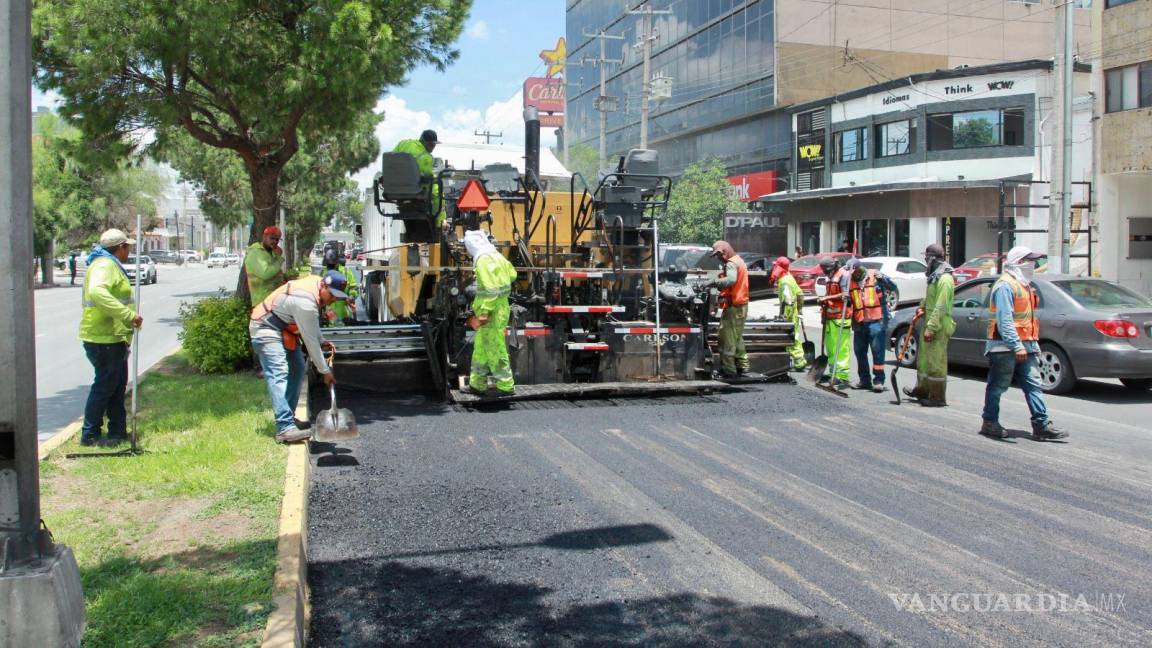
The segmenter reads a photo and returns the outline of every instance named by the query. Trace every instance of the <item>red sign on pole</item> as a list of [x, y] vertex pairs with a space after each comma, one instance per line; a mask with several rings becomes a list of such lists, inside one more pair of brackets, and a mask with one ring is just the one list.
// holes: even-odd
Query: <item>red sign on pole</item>
[[732, 186], [733, 197], [745, 202], [754, 202], [762, 196], [778, 191], [777, 173], [773, 170], [755, 173], [733, 176], [726, 178]]
[[457, 210], [462, 212], [471, 211], [483, 211], [489, 209], [490, 201], [484, 188], [480, 181], [476, 179], [469, 180], [457, 201]]
[[523, 88], [523, 107], [534, 107], [542, 113], [562, 113], [565, 108], [565, 88], [563, 79], [557, 78], [531, 77], [525, 80]]

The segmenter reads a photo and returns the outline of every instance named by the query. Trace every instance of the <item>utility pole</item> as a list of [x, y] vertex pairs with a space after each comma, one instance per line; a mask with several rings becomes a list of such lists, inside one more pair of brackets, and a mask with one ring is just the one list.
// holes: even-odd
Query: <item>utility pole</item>
[[599, 58], [594, 59], [586, 57], [581, 61], [586, 64], [590, 63], [597, 66], [600, 72], [599, 85], [599, 95], [595, 102], [595, 107], [599, 114], [599, 142], [598, 169], [604, 169], [606, 164], [606, 128], [607, 114], [618, 110], [618, 98], [606, 96], [607, 64], [618, 65], [622, 63], [622, 59], [608, 59], [606, 55], [606, 41], [610, 39], [615, 40], [624, 40], [623, 36], [609, 35], [602, 30], [595, 34], [584, 33], [585, 38], [599, 38]]
[[486, 129], [482, 131], [478, 130], [473, 131], [475, 136], [485, 137], [485, 144], [491, 144], [491, 140], [493, 137], [502, 138], [502, 131], [500, 132], [494, 133]]
[[1061, 190], [1061, 242], [1060, 251], [1062, 272], [1070, 275], [1072, 202], [1071, 182], [1072, 172], [1073, 142], [1072, 132], [1074, 85], [1074, 58], [1073, 51], [1075, 26], [1075, 0], [1066, 0], [1064, 6], [1063, 62], [1062, 67], [1062, 116], [1061, 125], [1062, 137]]
[[634, 46], [642, 49], [642, 84], [640, 130], [640, 149], [648, 149], [648, 124], [650, 97], [651, 93], [650, 64], [652, 43], [658, 38], [653, 29], [652, 22], [652, 16], [657, 15], [672, 14], [672, 10], [653, 10], [650, 2], [645, 2], [643, 9], [628, 11], [628, 15], [642, 15], [642, 31], [638, 35], [638, 41]]
[[31, 145], [31, 2], [27, 0], [0, 0], [0, 233], [0, 293], [7, 304], [0, 312], [0, 362], [10, 377], [0, 388], [0, 621], [0, 646], [79, 646], [84, 632], [84, 605], [78, 567], [70, 549], [54, 543], [48, 530], [42, 527], [40, 505], [34, 309], [33, 304], [32, 249], [33, 243]]

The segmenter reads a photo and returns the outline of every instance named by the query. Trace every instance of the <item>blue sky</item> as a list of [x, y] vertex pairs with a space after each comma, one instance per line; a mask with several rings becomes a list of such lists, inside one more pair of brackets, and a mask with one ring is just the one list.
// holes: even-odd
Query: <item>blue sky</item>
[[[471, 135], [474, 130], [487, 128], [505, 133], [501, 143], [515, 145], [523, 142], [521, 90], [524, 79], [530, 76], [543, 76], [544, 64], [538, 55], [541, 50], [553, 48], [565, 27], [565, 0], [475, 0], [463, 34], [457, 44], [460, 54], [458, 61], [442, 74], [429, 66], [411, 72], [409, 84], [391, 89], [378, 103], [376, 109], [385, 111], [385, 122], [376, 130], [383, 149], [390, 150], [400, 138], [415, 137], [425, 128], [435, 128], [443, 142], [470, 143], [484, 140]], [[53, 105], [53, 99], [33, 89], [33, 106]], [[550, 146], [555, 142], [550, 128], [542, 136], [542, 144]], [[370, 184], [371, 174], [369, 170], [363, 178], [356, 176], [362, 185]]]

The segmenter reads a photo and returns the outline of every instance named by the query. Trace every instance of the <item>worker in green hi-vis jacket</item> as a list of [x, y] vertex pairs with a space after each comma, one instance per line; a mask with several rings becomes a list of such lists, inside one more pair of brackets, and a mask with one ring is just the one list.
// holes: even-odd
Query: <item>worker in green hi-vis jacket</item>
[[432, 153], [438, 143], [438, 138], [435, 131], [430, 129], [422, 132], [419, 140], [413, 139], [401, 140], [393, 150], [398, 153], [408, 153], [415, 158], [422, 178], [428, 178], [431, 183], [432, 200], [431, 209], [439, 209], [436, 221], [438, 226], [444, 222], [445, 212], [441, 203], [439, 185], [435, 182], [434, 171], [434, 160]]
[[482, 393], [487, 392], [489, 380], [493, 381], [498, 392], [505, 394], [514, 394], [514, 382], [505, 336], [510, 314], [509, 298], [512, 284], [517, 278], [515, 267], [492, 245], [484, 231], [473, 230], [465, 233], [464, 244], [469, 254], [473, 259], [476, 283], [476, 294], [472, 303], [475, 334], [469, 381], [469, 387], [473, 392]]
[[931, 244], [925, 249], [924, 258], [927, 267], [927, 290], [917, 312], [924, 322], [919, 340], [917, 363], [918, 374], [916, 387], [910, 390], [905, 388], [905, 394], [918, 400], [922, 406], [945, 406], [948, 362], [947, 351], [950, 339], [956, 328], [952, 315], [953, 298], [955, 283], [952, 266], [945, 261], [945, 251], [940, 244]]

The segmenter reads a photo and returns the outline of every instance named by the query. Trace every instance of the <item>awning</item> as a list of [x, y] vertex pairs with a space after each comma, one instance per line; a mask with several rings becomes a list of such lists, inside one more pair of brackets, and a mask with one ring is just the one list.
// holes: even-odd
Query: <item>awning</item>
[[[889, 192], [901, 192], [931, 190], [957, 190], [999, 188], [1001, 179], [944, 181], [933, 178], [919, 178], [906, 180], [841, 187], [833, 187], [799, 191], [783, 191], [761, 196], [757, 202], [772, 203], [790, 202], [859, 195], [879, 194]], [[1021, 178], [1004, 178], [1008, 180]]]

